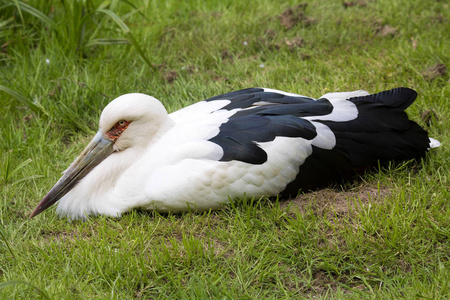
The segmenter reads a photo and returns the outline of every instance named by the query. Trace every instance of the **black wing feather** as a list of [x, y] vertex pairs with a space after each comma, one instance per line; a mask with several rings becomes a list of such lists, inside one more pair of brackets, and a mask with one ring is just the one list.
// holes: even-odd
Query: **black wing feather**
[[205, 100], [205, 101], [224, 100], [224, 99], [233, 101], [231, 100], [238, 98], [239, 96], [244, 94], [251, 95], [254, 93], [261, 92], [265, 91], [264, 90], [263, 88], [247, 88], [249, 89], [244, 89], [227, 93], [212, 97]]
[[409, 88], [401, 87], [397, 88], [370, 95], [367, 96], [355, 97], [348, 99], [353, 102], [357, 102], [360, 100], [364, 102], [382, 103], [390, 107], [398, 108], [399, 109], [404, 110], [410, 106], [415, 100], [417, 96], [417, 92]]
[[236, 91], [206, 99], [207, 102], [217, 100], [228, 100], [231, 102], [222, 108], [227, 110], [248, 108], [259, 102], [264, 102], [274, 104], [287, 104], [291, 105], [296, 104], [314, 103], [314, 99], [307, 97], [303, 97], [299, 96], [297, 97], [285, 95], [280, 93], [272, 92], [264, 92], [264, 89], [260, 88], [251, 88], [247, 89]]
[[385, 162], [393, 160], [400, 161], [414, 159], [418, 159], [424, 156], [429, 146], [428, 133], [416, 123], [409, 120], [408, 116], [404, 111], [415, 99], [417, 95], [415, 91], [408, 88], [397, 88], [392, 90], [386, 91], [371, 95], [359, 97], [355, 97], [348, 99], [356, 105], [359, 113], [356, 119], [345, 122], [319, 121], [329, 127], [335, 135], [337, 145], [342, 146], [349, 154], [351, 158], [352, 164], [355, 168], [377, 165], [378, 161]]
[[[232, 102], [223, 108], [229, 110], [241, 108], [243, 110], [237, 110], [235, 114], [229, 118], [228, 122], [221, 124], [219, 133], [209, 140], [222, 147], [224, 154], [220, 161], [226, 161], [237, 160], [248, 163], [257, 164], [261, 164], [267, 161], [267, 154], [256, 144], [259, 143], [273, 141], [277, 136], [288, 137], [299, 137], [310, 140], [317, 136], [316, 127], [310, 121], [300, 118], [306, 116], [316, 116], [329, 114], [332, 110], [332, 105], [328, 100], [314, 101], [313, 99], [305, 97], [296, 97], [270, 92], [265, 92], [261, 89], [254, 88], [230, 93], [208, 99], [205, 101], [221, 100], [226, 99]], [[264, 102], [262, 106], [257, 105], [252, 107], [255, 103]]]

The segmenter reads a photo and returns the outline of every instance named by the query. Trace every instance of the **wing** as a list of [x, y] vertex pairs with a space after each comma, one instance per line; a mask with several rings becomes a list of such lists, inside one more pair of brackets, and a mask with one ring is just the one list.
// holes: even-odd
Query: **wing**
[[[355, 107], [349, 102], [343, 99], [352, 96], [358, 96], [367, 94], [367, 92], [361, 91], [346, 93], [338, 93], [328, 94], [333, 101], [323, 98], [317, 100], [301, 95], [265, 88], [249, 88], [213, 97], [192, 105], [170, 115], [176, 122], [183, 123], [198, 122], [199, 119], [214, 119], [215, 114], [220, 120], [217, 132], [209, 141], [221, 147], [223, 155], [219, 161], [231, 161], [235, 160], [252, 164], [262, 164], [267, 161], [268, 152], [260, 147], [262, 143], [273, 143], [276, 137], [286, 137], [294, 139], [303, 139], [309, 142], [304, 145], [317, 147], [330, 150], [335, 147], [335, 138], [329, 128], [311, 120], [318, 117], [347, 120], [356, 118], [357, 114]], [[293, 150], [293, 155], [298, 151], [311, 152], [303, 149], [301, 150]], [[229, 112], [224, 119], [224, 111]]]
[[[206, 139], [222, 149], [221, 157], [213, 156], [220, 162], [241, 162], [253, 165], [272, 165], [280, 154], [280, 144], [290, 149], [282, 153], [294, 162], [298, 172], [296, 179], [287, 182], [283, 194], [294, 194], [300, 189], [314, 189], [333, 180], [350, 175], [355, 168], [377, 165], [377, 161], [400, 160], [422, 157], [429, 146], [428, 134], [415, 123], [409, 120], [404, 110], [413, 102], [416, 96], [416, 92], [405, 87], [370, 95], [365, 91], [326, 94], [317, 100], [304, 96], [265, 88], [251, 88], [217, 96], [195, 104], [172, 114], [176, 122], [181, 122], [203, 118], [215, 120], [214, 134]], [[296, 156], [303, 158], [296, 160]]]
[[[304, 119], [304, 117], [322, 116], [330, 114], [334, 106], [326, 99], [317, 100], [304, 96], [271, 89], [257, 88], [249, 88], [213, 97], [171, 114], [171, 118], [175, 117], [176, 122], [185, 122], [193, 119], [198, 120], [206, 115], [210, 118], [220, 111], [228, 111], [232, 113], [220, 126], [217, 134], [208, 140], [218, 145], [223, 149], [223, 155], [220, 161], [231, 161], [235, 160], [253, 164], [262, 164], [267, 161], [267, 152], [260, 147], [261, 143], [273, 142], [276, 137], [302, 138], [311, 141], [319, 135], [318, 131], [311, 121]], [[326, 145], [327, 149], [335, 145]]]

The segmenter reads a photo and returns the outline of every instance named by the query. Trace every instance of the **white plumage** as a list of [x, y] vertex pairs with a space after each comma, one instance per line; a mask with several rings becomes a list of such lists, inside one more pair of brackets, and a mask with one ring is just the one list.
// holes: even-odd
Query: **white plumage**
[[[134, 208], [167, 212], [176, 212], [188, 210], [200, 211], [218, 208], [230, 198], [272, 196], [280, 193], [295, 194], [299, 188], [309, 189], [328, 181], [342, 176], [366, 161], [357, 150], [351, 149], [352, 141], [361, 137], [363, 147], [376, 147], [377, 142], [365, 141], [368, 133], [383, 134], [388, 138], [393, 134], [402, 136], [408, 143], [391, 141], [400, 152], [387, 157], [382, 150], [376, 160], [409, 159], [423, 156], [430, 145], [426, 132], [418, 126], [411, 125], [403, 110], [413, 102], [416, 94], [411, 89], [401, 88], [373, 95], [363, 91], [326, 94], [318, 100], [295, 94], [269, 89], [254, 88], [221, 95], [192, 105], [168, 115], [163, 105], [155, 98], [141, 94], [128, 94], [115, 99], [103, 110], [99, 123], [99, 130], [91, 142], [32, 213], [32, 218], [59, 200], [57, 212], [72, 219], [101, 214], [116, 217]], [[366, 125], [360, 123], [361, 114], [368, 118], [385, 118], [379, 127], [363, 132]], [[407, 119], [406, 123], [391, 119], [400, 115]], [[366, 165], [374, 165], [373, 157], [368, 157]], [[393, 116], [386, 115], [385, 111], [393, 111]], [[341, 138], [348, 133], [353, 136]]]

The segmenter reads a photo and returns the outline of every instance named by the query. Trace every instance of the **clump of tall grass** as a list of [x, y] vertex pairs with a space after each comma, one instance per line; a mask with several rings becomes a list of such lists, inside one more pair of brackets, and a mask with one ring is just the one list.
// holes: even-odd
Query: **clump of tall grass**
[[[0, 36], [7, 42], [1, 43], [0, 60], [0, 65], [6, 68], [19, 60], [26, 61], [35, 53], [42, 53], [38, 61], [31, 59], [35, 64], [24, 64], [21, 74], [16, 74], [9, 72], [0, 72], [0, 91], [5, 93], [34, 115], [47, 118], [50, 122], [61, 118], [72, 130], [88, 132], [89, 128], [85, 123], [81, 123], [76, 120], [80, 111], [97, 111], [99, 107], [92, 107], [90, 97], [85, 96], [86, 92], [96, 93], [91, 87], [81, 82], [76, 78], [63, 78], [65, 62], [74, 59], [82, 62], [98, 55], [104, 55], [104, 47], [114, 47], [120, 45], [126, 45], [133, 48], [150, 72], [156, 72], [155, 68], [136, 39], [126, 22], [132, 15], [138, 14], [140, 18], [146, 18], [135, 5], [127, 1], [114, 1], [108, 2], [92, 0], [82, 1], [50, 1], [36, 0], [27, 2], [12, 0], [0, 1]], [[82, 101], [77, 101], [75, 106], [72, 99], [65, 97], [58, 97], [58, 106], [51, 105], [53, 100], [48, 95], [56, 92], [40, 89], [43, 76], [48, 72], [46, 66], [55, 63], [46, 57], [53, 56], [61, 60], [54, 74], [50, 80], [57, 81], [55, 90], [60, 89], [60, 81], [73, 82], [76, 86], [72, 91], [82, 88], [86, 90], [79, 94]], [[22, 80], [17, 80], [19, 75], [27, 79], [25, 86]], [[37, 74], [31, 78], [26, 75], [34, 72]]]
[[[6, 0], [0, 8], [4, 18], [0, 22], [0, 31], [6, 39], [4, 29], [13, 29], [14, 33], [19, 33], [19, 39], [25, 39], [28, 47], [38, 47], [41, 41], [38, 36], [50, 36], [55, 39], [68, 55], [76, 54], [81, 57], [88, 57], [96, 46], [108, 45], [131, 44], [142, 59], [152, 70], [156, 70], [136, 40], [124, 19], [133, 14], [139, 13], [139, 9], [127, 0], [122, 2], [131, 9], [123, 16], [119, 16], [115, 11], [120, 2], [116, 1], [107, 2], [91, 0], [83, 1], [79, 0], [71, 1], [43, 1], [39, 0], [33, 1], [29, 4], [21, 1]], [[16, 39], [8, 42], [20, 42]], [[109, 36], [102, 36], [106, 32]]]

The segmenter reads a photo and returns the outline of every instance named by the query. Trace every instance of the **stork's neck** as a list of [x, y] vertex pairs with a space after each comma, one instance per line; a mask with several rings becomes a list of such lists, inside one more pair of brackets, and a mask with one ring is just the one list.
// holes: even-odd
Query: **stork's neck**
[[175, 122], [167, 115], [166, 114], [167, 118], [160, 124], [156, 130], [156, 131], [152, 138], [148, 143], [146, 148], [147, 148], [151, 145], [156, 143], [171, 129], [175, 126]]
[[[97, 167], [98, 178], [104, 177], [101, 185], [99, 184], [103, 190], [101, 194], [100, 198], [109, 198], [104, 196], [115, 187], [117, 183], [126, 172], [130, 168], [135, 164], [138, 164], [141, 157], [159, 141], [175, 124], [173, 120], [167, 116], [156, 126], [142, 126], [142, 128], [137, 127], [133, 133], [132, 146], [122, 151], [115, 152]], [[108, 174], [107, 178], [99, 174]]]
[[69, 192], [64, 197], [60, 199], [57, 210], [59, 214], [67, 216], [74, 219], [84, 218], [88, 215], [95, 215], [100, 214], [113, 216], [117, 216], [134, 206], [133, 203], [141, 199], [134, 199], [132, 196], [124, 198], [117, 194], [115, 188], [120, 181], [123, 180], [122, 176], [126, 176], [127, 170], [136, 164], [139, 164], [141, 157], [161, 139], [175, 124], [172, 119], [167, 116], [159, 124], [159, 126], [140, 126], [135, 127], [134, 134], [130, 134], [127, 143], [130, 143], [130, 147], [113, 153], [98, 165]]

